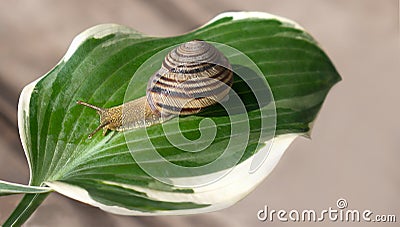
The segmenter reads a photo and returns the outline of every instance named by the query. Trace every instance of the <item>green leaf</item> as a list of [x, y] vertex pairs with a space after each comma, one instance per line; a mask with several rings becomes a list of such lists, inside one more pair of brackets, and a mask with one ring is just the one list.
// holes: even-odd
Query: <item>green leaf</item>
[[[114, 213], [143, 215], [160, 214], [187, 214], [221, 209], [235, 203], [246, 195], [269, 174], [291, 142], [299, 135], [309, 135], [312, 124], [329, 90], [340, 78], [332, 63], [313, 38], [294, 22], [264, 13], [239, 12], [222, 14], [204, 26], [189, 33], [174, 37], [148, 37], [128, 28], [117, 25], [100, 25], [85, 31], [76, 38], [60, 63], [44, 76], [26, 87], [22, 92], [19, 107], [19, 125], [23, 146], [27, 156], [31, 173], [30, 185], [37, 186], [45, 184], [64, 195]], [[104, 108], [122, 104], [126, 96], [137, 98], [145, 95], [147, 81], [154, 71], [140, 77], [131, 77], [150, 57], [164, 49], [194, 39], [200, 39], [227, 45], [247, 55], [256, 65], [270, 86], [275, 102], [258, 107], [243, 80], [235, 80], [233, 88], [245, 102], [247, 113], [237, 115], [248, 117], [250, 130], [244, 149], [232, 146], [229, 158], [235, 157], [238, 152], [242, 155], [239, 162], [233, 166], [220, 165], [201, 175], [191, 171], [172, 174], [168, 182], [158, 181], [140, 167], [146, 162], [136, 162], [128, 148], [134, 147], [135, 153], [151, 160], [148, 164], [162, 173], [166, 171], [161, 167], [164, 159], [189, 170], [206, 165], [222, 155], [230, 140], [243, 139], [238, 135], [230, 135], [231, 126], [226, 116], [217, 114], [218, 106], [196, 115], [179, 118], [144, 129], [133, 130], [125, 133], [111, 132], [104, 137], [98, 133], [91, 139], [87, 139], [88, 134], [99, 125], [98, 115], [92, 110], [75, 104], [78, 99]], [[188, 139], [194, 140], [200, 137], [199, 125], [206, 118], [213, 121], [217, 130], [215, 141], [200, 152], [186, 152], [170, 143], [163, 130], [163, 126], [170, 126], [178, 122], [182, 133]], [[224, 170], [230, 171], [226, 176], [215, 182], [197, 187], [182, 187], [219, 173]], [[250, 172], [252, 161], [257, 154], [265, 158], [261, 166]], [[276, 124], [276, 133], [262, 134], [269, 129], [275, 129], [275, 124], [263, 125], [263, 112], [271, 114], [264, 118]], [[149, 142], [162, 158], [150, 159]], [[129, 86], [134, 86], [135, 90], [129, 94], [124, 94]], [[227, 56], [231, 61], [234, 56]], [[134, 83], [129, 85], [132, 78]]]
[[42, 193], [46, 193], [51, 191], [51, 189], [47, 187], [43, 187], [29, 186], [13, 183], [8, 182], [0, 180], [0, 196], [15, 194], [20, 194], [22, 193], [27, 194], [27, 193], [31, 194]]

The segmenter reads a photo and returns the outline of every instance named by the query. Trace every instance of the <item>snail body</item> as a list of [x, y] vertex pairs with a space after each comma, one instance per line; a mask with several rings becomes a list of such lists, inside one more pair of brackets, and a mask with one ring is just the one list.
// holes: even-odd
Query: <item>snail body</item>
[[90, 139], [99, 130], [103, 129], [103, 136], [109, 130], [123, 131], [136, 128], [146, 127], [163, 122], [179, 115], [186, 115], [195, 114], [202, 110], [202, 109], [220, 102], [228, 94], [233, 81], [233, 74], [228, 59], [217, 49], [212, 45], [204, 41], [198, 40], [194, 40], [182, 44], [170, 51], [165, 57], [160, 69], [150, 77], [147, 85], [146, 96], [127, 102], [121, 105], [109, 108], [101, 108], [85, 102], [79, 101], [77, 103], [96, 110], [100, 117], [100, 124], [89, 136]]

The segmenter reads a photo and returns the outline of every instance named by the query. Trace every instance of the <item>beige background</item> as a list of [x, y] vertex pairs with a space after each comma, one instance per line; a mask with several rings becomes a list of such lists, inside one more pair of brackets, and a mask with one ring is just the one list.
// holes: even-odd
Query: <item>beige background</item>
[[[346, 223], [283, 223], [276, 221], [272, 223], [261, 223], [256, 218], [257, 211], [267, 205], [272, 209], [310, 209], [321, 210], [334, 207], [337, 199], [343, 197], [347, 199], [350, 209], [369, 209], [378, 214], [396, 214], [400, 223], [400, 179], [399, 174], [400, 148], [399, 33], [399, 3], [395, 0], [313, 0], [245, 1], [241, 0], [205, 1], [122, 0], [118, 1], [93, 0], [87, 1], [73, 0], [65, 1], [43, 0], [2, 0], [0, 7], [0, 179], [23, 183], [28, 181], [28, 169], [17, 134], [16, 111], [18, 96], [23, 86], [42, 75], [54, 66], [64, 54], [74, 36], [88, 27], [101, 23], [113, 22], [126, 25], [150, 35], [174, 35], [188, 31], [204, 23], [220, 12], [231, 10], [253, 10], [269, 12], [295, 20], [308, 30], [320, 43], [334, 62], [343, 79], [329, 94], [316, 122], [311, 140], [299, 138], [290, 147], [272, 174], [251, 194], [233, 207], [214, 213], [186, 216], [156, 217], [126, 217], [109, 214], [100, 210], [53, 193], [42, 205], [25, 226], [229, 226], [286, 226], [290, 224], [298, 226], [344, 226]], [[4, 221], [19, 200], [20, 196], [0, 197], [0, 224]], [[348, 223], [347, 226], [364, 226], [364, 223]]]

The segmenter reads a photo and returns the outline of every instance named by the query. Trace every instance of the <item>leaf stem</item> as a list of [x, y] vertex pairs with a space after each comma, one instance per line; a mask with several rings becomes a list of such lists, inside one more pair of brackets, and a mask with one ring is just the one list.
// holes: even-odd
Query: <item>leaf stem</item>
[[25, 194], [24, 196], [18, 205], [11, 214], [3, 225], [4, 227], [15, 226], [21, 226], [34, 212], [38, 207], [50, 193], [43, 193], [39, 194]]

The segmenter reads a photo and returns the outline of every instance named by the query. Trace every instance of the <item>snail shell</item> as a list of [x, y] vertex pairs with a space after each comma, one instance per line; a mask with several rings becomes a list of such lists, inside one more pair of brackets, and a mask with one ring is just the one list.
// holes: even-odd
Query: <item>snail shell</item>
[[228, 93], [233, 82], [233, 74], [228, 59], [217, 49], [212, 45], [204, 41], [198, 40], [194, 40], [182, 44], [170, 51], [165, 57], [160, 69], [149, 79], [146, 92], [146, 96], [130, 101], [119, 106], [108, 108], [102, 108], [80, 101], [76, 103], [95, 109], [100, 116], [100, 125], [89, 135], [89, 139], [98, 131], [103, 128], [103, 135], [109, 130], [113, 130], [122, 131], [142, 127], [150, 126], [154, 124], [161, 123], [178, 115], [186, 115], [198, 113], [202, 109], [220, 102]]

